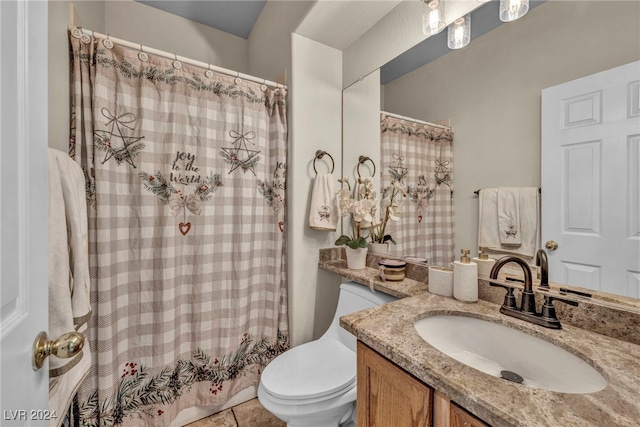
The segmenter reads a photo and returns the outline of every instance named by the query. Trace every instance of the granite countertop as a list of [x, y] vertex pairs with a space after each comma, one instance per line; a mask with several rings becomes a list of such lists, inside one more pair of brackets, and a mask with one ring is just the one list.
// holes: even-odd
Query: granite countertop
[[[492, 426], [564, 426], [631, 426], [640, 424], [640, 346], [564, 324], [562, 330], [551, 330], [500, 314], [499, 305], [482, 300], [473, 304], [467, 304], [426, 292], [374, 308], [343, 316], [339, 324], [360, 340], [405, 370], [440, 392]], [[601, 391], [589, 394], [574, 394], [553, 392], [508, 382], [473, 369], [445, 355], [424, 341], [412, 325], [416, 320], [435, 314], [455, 314], [483, 318], [523, 331], [551, 342], [575, 354], [597, 369], [608, 381], [607, 387]]]
[[322, 261], [320, 267], [326, 270], [340, 275], [352, 281], [359, 283], [397, 298], [404, 298], [417, 295], [427, 291], [428, 287], [426, 282], [413, 279], [407, 277], [400, 281], [383, 281], [378, 277], [379, 273], [378, 269], [371, 267], [366, 267], [362, 270], [352, 270], [346, 268], [346, 261], [341, 259]]

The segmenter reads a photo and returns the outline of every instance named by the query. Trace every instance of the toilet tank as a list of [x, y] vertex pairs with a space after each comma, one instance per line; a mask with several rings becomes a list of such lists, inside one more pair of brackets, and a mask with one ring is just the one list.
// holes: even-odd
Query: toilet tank
[[355, 352], [357, 338], [339, 326], [339, 320], [341, 316], [370, 308], [397, 300], [397, 298], [379, 291], [373, 291], [365, 285], [354, 282], [345, 282], [340, 285], [340, 290], [337, 308], [331, 324], [328, 329], [321, 338], [332, 337], [338, 340]]

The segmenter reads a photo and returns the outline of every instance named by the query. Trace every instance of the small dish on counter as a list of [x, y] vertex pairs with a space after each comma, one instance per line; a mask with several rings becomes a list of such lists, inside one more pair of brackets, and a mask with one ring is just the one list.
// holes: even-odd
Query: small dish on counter
[[378, 261], [379, 269], [379, 276], [381, 280], [386, 281], [400, 281], [405, 279], [406, 262], [402, 260], [396, 259], [383, 258]]

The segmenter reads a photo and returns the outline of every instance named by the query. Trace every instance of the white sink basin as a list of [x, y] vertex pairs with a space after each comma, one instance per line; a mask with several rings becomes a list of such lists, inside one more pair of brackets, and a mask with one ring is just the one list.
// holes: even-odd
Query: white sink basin
[[600, 391], [606, 387], [607, 381], [598, 371], [580, 358], [569, 352], [544, 340], [490, 321], [470, 317], [451, 315], [436, 315], [416, 321], [413, 326], [425, 341], [448, 356], [462, 363], [493, 376], [521, 383], [527, 386], [558, 392], [582, 394]]

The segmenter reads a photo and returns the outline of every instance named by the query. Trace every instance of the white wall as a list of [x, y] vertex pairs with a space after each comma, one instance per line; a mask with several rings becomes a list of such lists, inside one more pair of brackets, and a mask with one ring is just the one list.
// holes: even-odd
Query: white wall
[[314, 2], [307, 1], [267, 1], [248, 38], [248, 48], [249, 74], [266, 78], [266, 79], [283, 83], [279, 79], [283, 71], [290, 77], [291, 71], [291, 35], [295, 30], [308, 12]]
[[[380, 151], [380, 121], [379, 117], [380, 109], [380, 72], [377, 70], [344, 90], [343, 95], [343, 116], [348, 119], [343, 121], [343, 176], [348, 177], [353, 188], [357, 175], [358, 158], [362, 155], [369, 157], [374, 163], [376, 168], [373, 180], [374, 187], [379, 196], [381, 170]], [[362, 178], [370, 177], [373, 170], [371, 163], [367, 161], [359, 167]], [[346, 220], [344, 226], [348, 226]]]
[[464, 247], [477, 251], [477, 226], [478, 202], [473, 193], [476, 189], [500, 186], [540, 186], [540, 95], [542, 89], [640, 59], [640, 2], [549, 1], [532, 10], [518, 21], [504, 25], [472, 41], [467, 47], [450, 53], [385, 86], [384, 91], [385, 110], [427, 120], [450, 117], [455, 131], [454, 143], [455, 235], [456, 254]]
[[342, 52], [296, 34], [291, 34], [292, 72], [289, 96], [289, 107], [291, 114], [289, 140], [287, 192], [288, 208], [288, 267], [290, 336], [292, 345], [297, 345], [317, 337], [328, 325], [335, 310], [340, 277], [318, 269], [318, 252], [320, 248], [332, 247], [337, 237], [335, 232], [311, 230], [308, 226], [309, 203], [314, 175], [313, 160], [317, 149], [329, 151], [338, 166], [341, 161], [341, 120]]
[[152, 47], [186, 57], [248, 74], [247, 41], [240, 37], [174, 15], [132, 0], [106, 1], [105, 14], [105, 31], [113, 36]]
[[82, 25], [95, 31], [104, 32], [105, 1], [48, 1], [48, 105], [49, 115], [48, 119], [49, 137], [49, 146], [65, 152], [68, 152], [70, 116], [69, 112], [70, 100], [70, 67], [68, 33], [68, 27], [70, 20], [70, 4], [74, 4], [77, 12], [82, 18]]

